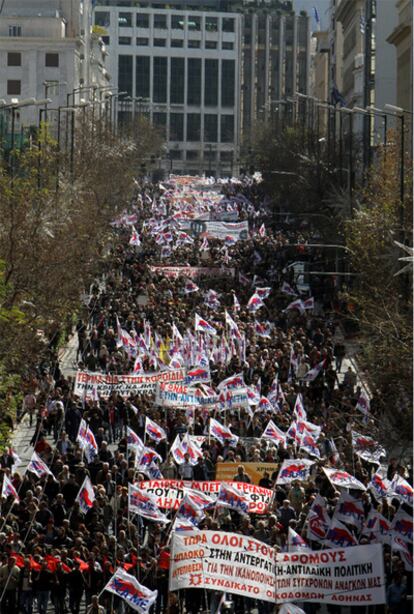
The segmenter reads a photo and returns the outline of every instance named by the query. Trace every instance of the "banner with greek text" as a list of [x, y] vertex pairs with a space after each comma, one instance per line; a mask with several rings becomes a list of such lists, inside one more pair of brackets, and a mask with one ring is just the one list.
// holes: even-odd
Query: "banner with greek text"
[[262, 542], [239, 534], [216, 531], [199, 531], [188, 535], [173, 534], [170, 574], [170, 590], [173, 591], [189, 587], [222, 591], [274, 603], [281, 603], [293, 601], [303, 601], [344, 605], [372, 605], [385, 603], [385, 583], [383, 566], [382, 545], [377, 544], [339, 549], [291, 553], [282, 553]]
[[176, 369], [160, 372], [139, 374], [123, 375], [104, 374], [84, 371], [78, 371], [76, 375], [74, 394], [80, 397], [93, 393], [98, 395], [103, 398], [107, 398], [112, 392], [116, 392], [122, 396], [126, 397], [137, 394], [150, 394], [154, 393], [159, 382], [177, 382], [184, 381], [186, 374], [185, 368]]
[[[221, 481], [192, 481], [170, 480], [152, 480], [150, 481], [142, 481], [137, 484], [140, 489], [154, 495], [157, 499], [157, 505], [162, 509], [170, 509], [177, 510], [184, 495], [184, 487], [201, 491], [205, 493], [214, 495], [219, 493]], [[267, 512], [271, 503], [273, 495], [273, 490], [241, 482], [230, 482], [230, 485], [236, 490], [249, 498], [249, 513], [262, 514]]]
[[217, 405], [218, 399], [218, 395], [206, 396], [199, 389], [185, 385], [177, 384], [161, 383], [157, 386], [156, 393], [156, 404], [166, 407], [188, 407], [209, 408], [213, 408]]
[[[264, 473], [267, 472], [271, 478], [273, 474], [278, 472], [280, 465], [277, 463], [266, 463], [244, 462], [243, 465], [245, 471], [254, 484], [258, 484], [260, 480], [264, 477]], [[221, 481], [233, 481], [237, 470], [237, 466], [235, 463], [223, 462], [216, 463], [216, 472], [215, 479]]]
[[248, 221], [235, 222], [213, 221], [206, 221], [199, 219], [190, 221], [186, 220], [179, 220], [179, 227], [180, 229], [190, 233], [194, 236], [203, 235], [209, 238], [215, 238], [223, 240], [227, 237], [231, 237], [236, 240], [248, 239], [249, 226]]
[[180, 266], [149, 266], [151, 272], [159, 274], [172, 279], [175, 279], [181, 276], [184, 276], [188, 278], [193, 279], [204, 276], [207, 277], [234, 277], [235, 273], [235, 268], [213, 267], [202, 267]]

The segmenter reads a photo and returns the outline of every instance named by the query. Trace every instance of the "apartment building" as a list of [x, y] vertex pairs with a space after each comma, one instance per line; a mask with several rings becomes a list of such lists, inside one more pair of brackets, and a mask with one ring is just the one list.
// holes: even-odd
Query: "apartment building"
[[[396, 104], [402, 108], [412, 112], [413, 106], [413, 34], [412, 30], [413, 10], [412, 0], [396, 0], [395, 3], [398, 14], [398, 21], [387, 38], [387, 42], [395, 47], [397, 56], [396, 61], [396, 72], [397, 84]], [[391, 29], [390, 24], [387, 24], [390, 32]]]
[[[14, 100], [51, 98], [52, 102], [49, 106], [53, 108], [66, 105], [67, 93], [72, 92], [74, 88], [109, 85], [110, 76], [105, 67], [106, 51], [105, 46], [99, 37], [92, 33], [92, 0], [14, 0], [4, 4], [0, 19], [0, 98], [9, 103]], [[17, 115], [17, 130], [20, 125], [37, 125], [39, 109], [31, 105], [21, 109]], [[51, 121], [54, 114], [50, 114]]]

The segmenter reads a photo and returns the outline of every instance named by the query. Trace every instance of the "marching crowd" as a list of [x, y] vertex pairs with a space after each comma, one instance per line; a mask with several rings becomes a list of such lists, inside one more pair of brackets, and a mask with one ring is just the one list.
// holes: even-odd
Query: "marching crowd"
[[[259, 177], [218, 183], [195, 178], [172, 177], [163, 184], [140, 183], [126, 212], [113, 221], [111, 250], [102, 265], [102, 276], [93, 286], [76, 324], [78, 372], [114, 376], [177, 373], [185, 369], [185, 383], [197, 392], [197, 403], [191, 407], [168, 401], [168, 386], [141, 388], [103, 389], [98, 377], [80, 393], [53, 357], [25, 379], [23, 411], [33, 428], [33, 455], [25, 472], [19, 471], [19, 458], [11, 448], [0, 457], [3, 480], [0, 523], [0, 611], [44, 614], [53, 607], [56, 614], [145, 611], [194, 614], [231, 607], [237, 613], [278, 611], [274, 604], [228, 593], [223, 606], [220, 593], [192, 588], [169, 593], [172, 534], [176, 531], [213, 529], [247, 535], [282, 551], [383, 543], [387, 606], [369, 606], [371, 611], [408, 612], [412, 591], [412, 467], [388, 455], [377, 439], [381, 416], [374, 393], [370, 400], [351, 369], [342, 369], [346, 350], [334, 308], [338, 296], [329, 276], [314, 279], [309, 287], [300, 287], [292, 262], [305, 259], [321, 263], [322, 254], [306, 247], [309, 231], [288, 229], [263, 223], [267, 203]], [[142, 512], [143, 483], [167, 481], [178, 489], [184, 480], [193, 486], [176, 505], [147, 503], [153, 514]], [[241, 514], [235, 503], [244, 483], [272, 493], [263, 509], [253, 508], [250, 499]], [[135, 577], [144, 593], [139, 605], [126, 598], [119, 586]], [[220, 467], [231, 475], [227, 492], [220, 482]], [[303, 603], [299, 606], [307, 613], [318, 611], [319, 603]], [[209, 494], [203, 502], [193, 495], [198, 490]], [[330, 613], [341, 612], [341, 605], [326, 605]], [[216, 490], [199, 487], [203, 483], [214, 483]], [[259, 480], [250, 470], [261, 466]], [[134, 492], [139, 503], [131, 505]]]

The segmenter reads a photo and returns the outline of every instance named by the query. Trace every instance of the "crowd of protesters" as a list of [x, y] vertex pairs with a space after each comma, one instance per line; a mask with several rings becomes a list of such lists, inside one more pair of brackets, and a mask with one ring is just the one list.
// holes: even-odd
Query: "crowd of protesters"
[[[342, 468], [367, 487], [380, 462], [390, 482], [397, 474], [412, 485], [411, 467], [385, 455], [376, 465], [357, 454], [352, 442], [352, 431], [378, 438], [379, 415], [374, 395], [366, 412], [359, 407], [362, 391], [353, 369], [342, 369], [346, 350], [333, 307], [337, 296], [330, 277], [315, 280], [302, 298], [314, 297], [313, 309], [286, 308], [295, 297], [282, 292], [283, 284], [299, 295], [292, 263], [306, 253], [307, 232], [262, 224], [267, 203], [260, 182], [250, 178], [221, 184], [222, 201], [227, 204], [219, 210], [249, 224], [249, 235], [235, 242], [201, 236], [173, 243], [164, 233], [177, 234], [177, 220], [183, 219], [182, 197], [192, 215], [199, 205], [213, 210], [219, 201], [206, 184], [177, 179], [163, 185], [140, 184], [123, 220], [114, 223], [109, 254], [103, 264], [102, 278], [91, 287], [89, 300], [76, 323], [78, 370], [115, 374], [133, 373], [138, 355], [125, 349], [119, 341], [120, 328], [136, 340], [149, 334], [158, 341], [141, 357], [144, 372], [167, 370], [177, 341], [175, 329], [183, 336], [194, 329], [195, 313], [216, 327], [218, 342], [208, 358], [212, 388], [233, 374], [243, 374], [245, 384], [261, 398], [271, 398], [275, 380], [279, 386], [277, 401], [263, 407], [254, 406], [213, 414], [239, 438], [235, 447], [206, 437], [199, 462], [177, 464], [169, 449], [177, 435], [207, 436], [209, 413], [201, 410], [167, 409], [155, 405], [154, 394], [75, 397], [72, 382], [55, 363], [30, 375], [25, 383], [23, 411], [33, 428], [32, 447], [52, 473], [39, 479], [33, 472], [19, 472], [18, 461], [12, 450], [0, 456], [1, 472], [10, 479], [19, 496], [2, 497], [0, 524], [0, 612], [45, 613], [54, 610], [57, 614], [131, 611], [122, 599], [102, 590], [120, 564], [149, 589], [159, 591], [153, 612], [216, 612], [220, 594], [190, 588], [178, 594], [168, 592], [171, 527], [128, 514], [128, 484], [148, 479], [148, 475], [137, 470], [136, 459], [127, 446], [127, 426], [145, 441], [145, 421], [148, 416], [168, 434], [157, 446], [147, 438], [146, 447], [153, 446], [162, 459], [159, 470], [164, 479], [215, 480], [217, 462], [234, 463], [234, 481], [253, 481], [244, 465], [250, 462], [280, 464], [285, 460], [303, 457], [316, 461], [308, 480], [277, 485], [277, 471], [265, 472], [258, 485], [274, 490], [273, 503], [267, 513], [244, 516], [224, 508], [207, 514], [198, 527], [245, 534], [284, 551], [288, 549], [288, 528], [293, 529], [317, 550], [323, 543], [308, 539], [307, 516], [317, 494], [324, 498], [328, 514], [332, 517], [340, 494], [322, 468]], [[383, 541], [388, 606], [376, 606], [376, 611], [408, 612], [413, 576], [402, 556]], [[318, 457], [298, 448], [293, 436], [278, 444], [261, 436], [270, 419], [285, 433], [289, 431], [298, 394], [310, 423], [319, 427]], [[411, 508], [397, 496], [377, 497], [370, 489], [349, 492], [362, 500], [366, 519], [374, 509], [390, 522], [400, 508], [411, 514]], [[167, 277], [156, 266], [220, 267], [223, 273], [193, 278], [197, 290], [188, 292], [186, 276]], [[274, 605], [228, 594], [235, 612], [277, 612]], [[88, 459], [79, 444], [78, 433], [82, 418], [94, 434], [98, 449], [94, 459]], [[95, 500], [87, 513], [82, 513], [77, 496], [86, 476], [94, 486]], [[246, 307], [257, 286], [272, 288], [261, 309], [256, 312]], [[231, 341], [224, 311], [228, 312], [244, 339], [244, 347]], [[379, 538], [353, 526], [352, 530], [360, 545]], [[267, 322], [268, 335], [258, 333], [256, 322]], [[318, 377], [308, 381], [305, 375], [322, 364]], [[319, 604], [300, 604], [306, 612], [317, 612]], [[341, 612], [341, 606], [327, 605], [328, 612]], [[323, 256], [315, 251], [310, 256], [319, 261]], [[138, 241], [131, 241], [132, 230], [138, 234]]]

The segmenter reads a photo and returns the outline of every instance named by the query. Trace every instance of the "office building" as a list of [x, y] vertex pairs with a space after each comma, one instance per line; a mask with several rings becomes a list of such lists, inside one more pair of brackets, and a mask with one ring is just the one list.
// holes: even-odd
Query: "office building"
[[256, 121], [268, 118], [278, 100], [294, 96], [297, 92], [309, 94], [310, 68], [310, 19], [306, 13], [296, 15], [292, 10], [281, 10], [284, 5], [286, 9], [292, 8], [285, 4], [277, 10], [261, 9], [260, 4], [255, 10], [245, 11], [243, 20], [242, 73], [242, 129], [245, 136], [251, 135]]
[[145, 112], [165, 133], [169, 156], [162, 165], [177, 172], [210, 173], [224, 175], [237, 171], [240, 163], [240, 147], [243, 136], [249, 137], [256, 121], [268, 117], [276, 100], [294, 95], [298, 91], [308, 94], [310, 49], [309, 20], [306, 14], [294, 15], [291, 0], [203, 0], [199, 2], [180, 0], [143, 2], [108, 0], [98, 0], [95, 10], [94, 23], [107, 31], [103, 38], [109, 49], [109, 71], [120, 91], [127, 92], [132, 101], [119, 102], [119, 119]]
[[[52, 102], [49, 106], [54, 108], [66, 105], [67, 93], [72, 92], [74, 88], [109, 85], [110, 76], [105, 67], [106, 51], [105, 46], [98, 36], [92, 32], [92, 0], [14, 0], [10, 2], [5, 2], [0, 17], [0, 98], [9, 103], [14, 100], [51, 98]], [[26, 106], [17, 115], [17, 130], [20, 125], [38, 125], [39, 111], [35, 106]], [[75, 101], [79, 101], [79, 94]]]
[[230, 12], [170, 9], [154, 7], [142, 8], [109, 5], [96, 7], [94, 22], [107, 30], [106, 42], [110, 51], [109, 69], [119, 90], [128, 94], [132, 102], [119, 102], [119, 119], [125, 119], [125, 112], [131, 116], [144, 112], [148, 113], [152, 122], [162, 130], [168, 145], [168, 161], [163, 162], [165, 167], [170, 166], [175, 172], [212, 173], [231, 172], [235, 164], [239, 143], [241, 14]]

